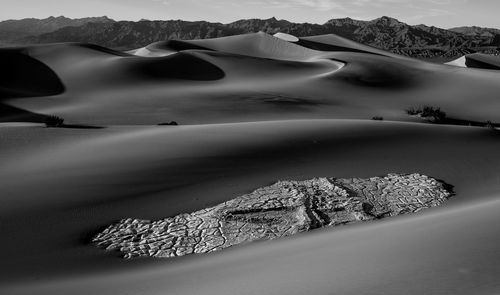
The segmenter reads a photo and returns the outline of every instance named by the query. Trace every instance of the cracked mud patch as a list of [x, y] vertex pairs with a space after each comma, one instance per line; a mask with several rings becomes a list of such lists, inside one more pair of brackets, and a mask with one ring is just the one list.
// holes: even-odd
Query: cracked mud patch
[[213, 207], [187, 214], [183, 214], [156, 221], [133, 219], [125, 219], [116, 224], [110, 226], [94, 237], [93, 243], [108, 250], [120, 250], [127, 259], [140, 256], [163, 257], [173, 257], [217, 251], [231, 246], [263, 239], [269, 240], [292, 235], [322, 227], [342, 225], [356, 222], [375, 220], [399, 215], [419, 212], [424, 209], [441, 205], [453, 194], [447, 185], [430, 177], [418, 174], [404, 175], [390, 174], [385, 177], [375, 177], [367, 179], [354, 178], [350, 179], [320, 178], [302, 181], [282, 181], [228, 201]]

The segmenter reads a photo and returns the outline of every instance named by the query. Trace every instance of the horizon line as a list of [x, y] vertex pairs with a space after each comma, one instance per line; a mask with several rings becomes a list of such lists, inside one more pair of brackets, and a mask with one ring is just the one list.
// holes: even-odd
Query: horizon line
[[[324, 25], [330, 21], [333, 20], [351, 19], [351, 20], [363, 22], [368, 22], [376, 20], [383, 18], [388, 18], [393, 19], [410, 26], [416, 26], [423, 25], [429, 27], [433, 27], [447, 30], [457, 28], [457, 26], [446, 28], [441, 27], [433, 25], [429, 25], [424, 23], [415, 24], [413, 25], [401, 20], [397, 18], [386, 15], [371, 19], [358, 19], [347, 16], [346, 17], [332, 18], [323, 23], [313, 22], [296, 22], [281, 18], [281, 19], [274, 16], [269, 18], [245, 18], [237, 19], [233, 21], [227, 22], [210, 21], [202, 19], [197, 20], [175, 19], [154, 19], [142, 18], [138, 20], [126, 19], [117, 19], [110, 17], [106, 15], [96, 16], [74, 17], [68, 17], [64, 15], [54, 16], [56, 15], [51, 15], [43, 18], [31, 17], [2, 19], [0, 22], [11, 21], [17, 21], [33, 19], [40, 20], [54, 18], [61, 18], [61, 17], [74, 20], [78, 19], [93, 18], [106, 18], [116, 22], [129, 22], [152, 21], [173, 21], [196, 22], [219, 23], [225, 25], [234, 23], [239, 21], [248, 20], [269, 20], [274, 18], [278, 21], [285, 21], [296, 24], [303, 24]], [[500, 29], [486, 26], [470, 25], [461, 25], [460, 27], [474, 27], [490, 29]]]

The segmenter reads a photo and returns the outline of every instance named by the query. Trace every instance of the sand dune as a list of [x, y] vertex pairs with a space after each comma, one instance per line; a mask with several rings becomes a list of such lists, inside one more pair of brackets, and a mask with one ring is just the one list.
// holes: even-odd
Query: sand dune
[[456, 60], [446, 63], [447, 65], [451, 65], [460, 67], [464, 67], [481, 69], [500, 70], [500, 57], [483, 54], [479, 53], [466, 55]]
[[279, 32], [279, 33], [274, 34], [273, 36], [280, 39], [290, 42], [299, 42], [299, 38], [298, 38], [295, 36], [288, 34]]
[[123, 60], [123, 63], [118, 67], [118, 71], [129, 72], [133, 75], [144, 77], [146, 79], [159, 79], [163, 80], [168, 79], [193, 80], [201, 81], [208, 80], [216, 80], [224, 78], [224, 72], [219, 68], [195, 54], [187, 53], [176, 53], [176, 54], [163, 58], [160, 60], [130, 60], [132, 59]]
[[169, 55], [179, 51], [188, 50], [209, 50], [206, 48], [178, 40], [169, 40], [167, 41], [163, 41], [154, 43], [149, 45], [145, 47], [130, 51], [129, 53], [139, 56], [146, 57], [160, 57]]
[[344, 38], [334, 34], [326, 34], [328, 35], [323, 35], [307, 37], [300, 38], [299, 44], [306, 47], [317, 50], [326, 51], [347, 51], [369, 53], [399, 58], [405, 58], [395, 54], [369, 46]]
[[160, 57], [167, 56], [171, 54], [176, 53], [176, 51], [158, 50], [151, 50], [145, 47], [144, 47], [129, 51], [126, 52], [137, 56], [146, 57]]
[[[454, 119], [499, 123], [500, 72], [429, 63], [390, 54], [331, 35], [302, 38], [295, 43], [261, 33], [208, 40], [158, 42], [130, 54], [86, 44], [55, 44], [0, 50], [0, 180], [0, 261], [0, 294], [234, 294], [236, 289], [242, 294], [436, 294], [497, 294], [500, 290], [498, 281], [500, 240], [498, 236], [500, 179], [499, 132], [493, 128], [431, 124], [419, 117], [406, 115], [405, 108], [428, 105], [440, 108]], [[420, 173], [452, 185], [455, 196], [440, 207], [417, 214], [368, 223], [323, 229], [278, 240], [239, 245], [216, 253], [187, 256], [159, 261], [147, 258], [124, 261], [116, 252], [107, 252], [92, 245], [91, 239], [107, 226], [125, 218], [157, 220], [209, 208], [282, 180], [299, 181], [325, 176], [337, 178], [365, 178], [390, 174]], [[41, 125], [12, 125], [12, 122], [42, 122], [47, 114], [64, 117], [67, 128], [46, 128]], [[74, 124], [106, 127], [100, 129], [76, 128]], [[153, 126], [170, 120], [181, 126]], [[385, 121], [371, 121], [371, 117], [383, 117]]]
[[467, 67], [466, 62], [466, 56], [463, 56], [455, 60], [446, 63], [444, 64], [460, 67]]
[[471, 54], [466, 56], [466, 63], [468, 67], [475, 68], [485, 69], [500, 70], [500, 57], [477, 53], [473, 54]]
[[289, 60], [302, 61], [310, 59], [322, 54], [321, 52], [303, 47], [272, 36], [262, 32], [257, 33], [212, 39], [185, 41], [185, 42], [218, 51], [235, 54], [263, 58], [268, 58], [282, 60]]
[[[495, 82], [499, 76], [497, 72], [460, 69], [408, 59], [393, 58], [377, 55], [352, 52], [325, 52], [321, 54], [270, 36], [257, 34], [235, 38], [236, 47], [238, 38], [257, 40], [256, 46], [241, 46], [246, 52], [232, 53], [192, 49], [161, 58], [147, 58], [117, 55], [73, 45], [50, 45], [27, 49], [30, 55], [50, 67], [62, 81], [67, 90], [56, 100], [43, 98], [9, 100], [10, 105], [33, 112], [57, 114], [71, 122], [97, 125], [136, 124], [153, 124], [173, 120], [186, 124], [213, 123], [303, 118], [351, 118], [368, 119], [376, 115], [395, 120], [409, 120], [404, 110], [409, 107], [429, 104], [440, 107], [456, 118], [478, 121], [500, 121], [500, 117], [494, 106], [500, 104], [491, 94], [500, 91], [500, 86]], [[266, 45], [268, 40], [287, 49], [297, 49], [304, 54], [298, 60], [261, 58], [255, 56], [264, 55], [259, 46]], [[223, 46], [228, 39], [204, 40], [198, 42], [210, 42]], [[305, 56], [312, 52], [316, 55], [310, 59], [301, 60]], [[197, 71], [197, 64], [204, 65]], [[131, 106], [135, 111], [130, 113]]]
[[495, 231], [500, 205], [498, 201], [490, 202], [480, 202], [473, 206], [463, 206], [444, 212], [438, 212], [365, 227], [357, 227], [333, 232], [320, 232], [294, 239], [276, 241], [269, 243], [259, 243], [222, 254], [213, 254], [194, 260], [181, 259], [168, 265], [159, 264], [148, 268], [138, 266], [135, 271], [127, 271], [84, 276], [57, 281], [34, 282], [24, 286], [4, 289], [11, 294], [68, 294], [112, 294], [117, 291], [125, 293], [144, 294], [233, 294], [236, 288], [240, 294], [304, 294], [329, 294], [332, 290], [345, 294], [425, 294], [434, 293], [457, 294], [495, 294], [500, 286], [496, 276], [500, 270], [496, 262], [498, 258], [497, 243], [491, 241], [491, 232]]
[[[476, 202], [488, 201], [500, 188], [497, 171], [500, 159], [495, 156], [500, 144], [497, 133], [479, 128], [432, 126], [419, 124], [360, 121], [319, 120], [315, 121], [291, 121], [175, 127], [115, 127], [96, 131], [34, 128], [8, 129], [3, 134], [10, 144], [2, 147], [2, 164], [0, 175], [4, 182], [0, 190], [2, 197], [2, 234], [5, 238], [2, 255], [4, 287], [8, 281], [40, 277], [42, 271], [47, 280], [49, 293], [68, 284], [64, 276], [59, 283], [52, 281], [64, 274], [92, 278], [97, 271], [98, 276], [79, 290], [83, 292], [95, 292], [98, 285], [102, 293], [109, 293], [115, 280], [112, 272], [120, 270], [140, 280], [134, 285], [144, 290], [150, 283], [153, 290], [165, 289], [172, 291], [187, 288], [186, 282], [167, 275], [160, 280], [141, 276], [150, 270], [170, 273], [185, 263], [203, 271], [198, 262], [217, 270], [217, 263], [232, 263], [223, 256], [210, 255], [200, 260], [189, 258], [166, 264], [147, 260], [120, 261], [115, 254], [109, 254], [85, 243], [101, 227], [125, 217], [156, 219], [213, 205], [280, 179], [305, 179], [321, 175], [332, 175], [340, 177], [364, 177], [395, 172], [421, 172], [443, 180], [455, 185], [456, 196], [450, 201], [450, 206], [437, 210], [436, 218], [458, 206], [474, 207]], [[300, 244], [281, 253], [284, 260], [293, 253], [309, 253], [308, 248], [324, 250], [310, 252], [312, 260], [323, 259], [324, 263], [319, 267], [323, 273], [335, 273], [338, 266], [333, 259], [325, 259], [327, 249], [311, 240], [309, 247], [304, 248], [305, 239], [299, 237]], [[246, 257], [258, 264], [276, 269], [265, 252], [265, 244], [235, 248], [234, 256]], [[415, 245], [440, 245], [432, 241], [445, 237], [438, 232]], [[376, 247], [398, 249], [399, 242], [379, 240]], [[471, 241], [460, 245], [480, 251], [489, 249]], [[325, 231], [312, 236], [336, 239], [336, 232]], [[29, 135], [34, 144], [19, 149], [18, 143]], [[463, 239], [461, 231], [448, 231], [447, 239]], [[472, 258], [464, 268], [476, 267], [483, 261]], [[383, 262], [369, 261], [365, 267], [376, 269]], [[412, 225], [414, 216], [395, 223]], [[414, 272], [425, 272], [429, 267], [422, 263]], [[418, 289], [426, 278], [422, 277], [412, 286]], [[407, 276], [394, 274], [393, 281], [397, 282]], [[28, 292], [32, 286], [26, 284], [19, 292]], [[299, 270], [300, 259], [289, 266]], [[364, 233], [351, 241], [359, 244]], [[489, 274], [489, 269], [483, 269], [477, 276]], [[362, 231], [369, 230], [379, 225], [367, 225]], [[438, 280], [427, 286], [439, 286], [442, 282]], [[426, 254], [416, 251], [412, 259]], [[36, 260], [29, 269], [23, 266]], [[445, 264], [437, 264], [438, 268], [450, 267]], [[318, 282], [318, 289], [327, 287]], [[349, 235], [350, 229], [340, 229]], [[375, 232], [370, 240], [377, 240]], [[392, 231], [390, 225], [385, 235]]]
[[194, 50], [211, 50], [205, 47], [193, 44], [187, 41], [175, 40], [169, 40], [167, 41], [162, 41], [153, 43], [145, 47], [148, 49], [153, 51], [156, 50], [169, 50], [173, 51]]
[[22, 97], [45, 96], [59, 94], [64, 91], [64, 86], [54, 72], [48, 67], [39, 61], [31, 57], [21, 49], [0, 49], [0, 99], [16, 97]]
[[[207, 62], [196, 53], [178, 53], [154, 59], [144, 58], [131, 55], [119, 55], [106, 51], [79, 45], [67, 45], [63, 44], [32, 48], [28, 49], [29, 54], [37, 58], [54, 69], [63, 80], [70, 93], [73, 85], [79, 89], [85, 87], [95, 87], [99, 84], [118, 83], [123, 84], [128, 82], [153, 78], [197, 80], [213, 80], [222, 78], [224, 74], [218, 67]], [[73, 67], [66, 67], [69, 63]]]

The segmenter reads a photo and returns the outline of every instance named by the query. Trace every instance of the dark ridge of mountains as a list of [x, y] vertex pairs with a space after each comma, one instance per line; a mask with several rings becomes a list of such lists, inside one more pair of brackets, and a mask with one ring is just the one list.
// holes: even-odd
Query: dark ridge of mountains
[[500, 35], [500, 31], [499, 29], [491, 28], [485, 28], [474, 26], [470, 26], [472, 27], [462, 27], [452, 28], [448, 30], [458, 33], [460, 33], [467, 36], [484, 38], [487, 39], [491, 39], [498, 35]]
[[490, 44], [494, 46], [500, 46], [500, 30], [493, 28], [483, 28], [475, 26], [470, 27], [463, 27], [453, 28], [449, 30], [451, 31], [465, 35], [465, 36], [481, 40], [485, 44]]
[[[62, 17], [39, 20], [31, 19], [0, 22], [0, 43], [31, 44], [61, 42], [76, 42], [91, 43], [111, 48], [123, 50], [139, 48], [158, 41], [176, 39], [180, 40], [213, 38], [262, 31], [271, 34], [282, 32], [300, 37], [333, 33], [361, 43], [404, 55], [423, 58], [450, 58], [476, 52], [498, 54], [500, 45], [500, 30], [475, 27], [462, 27], [448, 30], [431, 26], [421, 25], [412, 26], [389, 17], [384, 16], [370, 21], [363, 21], [347, 18], [330, 20], [324, 24], [294, 23], [274, 18], [266, 19], [246, 19], [227, 24], [198, 21], [192, 22], [179, 20], [159, 21], [142, 20], [137, 22], [129, 21], [114, 21], [106, 17], [73, 20]], [[19, 30], [20, 34], [16, 36], [15, 30]]]
[[67, 18], [63, 16], [58, 17], [51, 17], [43, 19], [28, 18], [19, 20], [8, 20], [0, 22], [0, 41], [7, 42], [29, 36], [34, 36], [46, 33], [53, 32], [65, 27], [82, 26], [90, 22], [103, 23], [110, 23], [115, 21], [104, 16], [102, 17], [94, 17], [75, 19]]

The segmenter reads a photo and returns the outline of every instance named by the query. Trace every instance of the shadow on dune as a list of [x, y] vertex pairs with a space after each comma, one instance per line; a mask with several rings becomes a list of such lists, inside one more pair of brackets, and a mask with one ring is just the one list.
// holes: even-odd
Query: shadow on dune
[[93, 50], [105, 53], [112, 55], [124, 57], [128, 57], [135, 56], [128, 53], [118, 51], [104, 47], [98, 45], [86, 43], [75, 43], [72, 45], [79, 47]]
[[[47, 123], [47, 119], [51, 117], [50, 115], [40, 114], [12, 106], [0, 102], [0, 123], [23, 122], [35, 123], [39, 123], [43, 124]], [[79, 124], [62, 124], [56, 127], [58, 128], [75, 129], [102, 129], [106, 127]]]
[[138, 75], [145, 78], [158, 79], [170, 78], [175, 79], [203, 81], [209, 81], [218, 80], [225, 77], [224, 71], [215, 65], [191, 53], [184, 53], [180, 52], [166, 57], [153, 58], [133, 58], [125, 60], [124, 68], [133, 75]]
[[325, 34], [327, 35], [322, 35], [306, 37], [300, 38], [299, 45], [316, 50], [333, 52], [338, 51], [350, 52], [354, 52], [384, 56], [401, 58], [402, 56], [397, 55], [368, 45], [362, 44], [352, 40], [333, 34]]
[[257, 103], [262, 102], [273, 106], [282, 107], [293, 107], [297, 108], [301, 107], [318, 106], [323, 103], [310, 99], [301, 97], [295, 97], [283, 95], [281, 94], [263, 93], [261, 94], [242, 96], [241, 98], [250, 102], [255, 102]]
[[24, 122], [39, 123], [43, 123], [46, 117], [47, 116], [35, 113], [26, 110], [0, 103], [0, 122], [4, 123], [9, 122]]
[[103, 129], [106, 127], [98, 126], [87, 125], [79, 124], [64, 124], [60, 126], [57, 128], [75, 129]]
[[488, 121], [483, 122], [468, 120], [453, 118], [446, 118], [441, 122], [435, 124], [448, 125], [464, 126], [477, 127], [483, 127], [492, 129], [500, 127], [500, 123], [495, 123]]
[[382, 63], [378, 64], [370, 62], [365, 62], [360, 60], [358, 63], [351, 63], [347, 62], [345, 67], [341, 70], [330, 75], [329, 78], [332, 78], [357, 86], [386, 89], [404, 89], [415, 85], [417, 82], [412, 76], [409, 69], [396, 64], [386, 63]]
[[217, 38], [213, 39], [194, 40], [184, 41], [190, 44], [211, 49], [211, 50], [239, 55], [270, 59], [304, 61], [318, 56], [321, 52], [316, 51], [308, 48], [279, 39], [263, 32], [257, 32], [259, 33], [254, 33]]
[[60, 79], [54, 71], [46, 65], [36, 59], [29, 56], [21, 49], [0, 49], [0, 122], [20, 122], [45, 123], [49, 116], [36, 113], [9, 105], [3, 102], [8, 99], [12, 99], [26, 97], [38, 97], [56, 95], [64, 92], [65, 88]]
[[60, 79], [55, 72], [43, 63], [23, 53], [22, 49], [0, 49], [0, 101], [9, 98], [58, 95], [66, 90]]
[[163, 41], [154, 43], [147, 46], [146, 47], [147, 49], [152, 50], [170, 50], [174, 51], [195, 50], [211, 50], [211, 49], [179, 40], [169, 40], [167, 41]]
[[300, 40], [297, 44], [310, 49], [321, 51], [334, 51], [332, 52], [341, 51], [351, 52], [364, 53], [368, 54], [383, 55], [381, 54], [362, 50], [349, 47], [345, 47], [341, 46], [326, 44], [307, 40], [303, 39], [300, 39]]
[[493, 70], [500, 70], [500, 57], [496, 56], [493, 56], [485, 54], [475, 53], [477, 54], [474, 54], [466, 55], [466, 66], [470, 68], [488, 69]]

